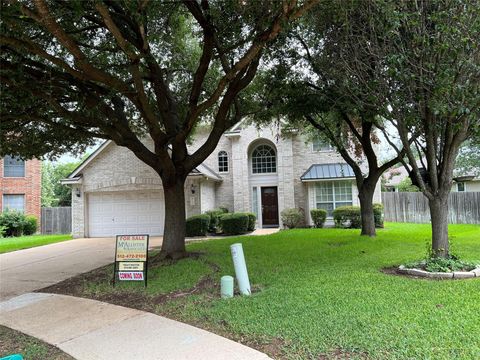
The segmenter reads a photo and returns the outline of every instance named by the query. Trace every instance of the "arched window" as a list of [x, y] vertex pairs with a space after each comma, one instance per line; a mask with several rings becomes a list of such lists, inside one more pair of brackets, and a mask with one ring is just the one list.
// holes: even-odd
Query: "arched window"
[[271, 146], [267, 145], [258, 145], [254, 150], [252, 154], [252, 174], [271, 173], [276, 173], [276, 157], [275, 150]]
[[218, 154], [218, 168], [220, 173], [225, 173], [229, 171], [228, 164], [228, 156], [227, 152], [223, 151], [220, 151]]

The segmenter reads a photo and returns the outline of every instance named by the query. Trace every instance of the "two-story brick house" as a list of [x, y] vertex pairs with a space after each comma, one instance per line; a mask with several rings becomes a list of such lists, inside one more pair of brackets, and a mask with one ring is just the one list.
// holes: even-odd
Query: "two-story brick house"
[[34, 215], [40, 223], [41, 207], [41, 160], [35, 159], [25, 161], [15, 157], [6, 156], [0, 160], [0, 211], [5, 211], [6, 209], [17, 210], [29, 215]]
[[[257, 227], [282, 227], [280, 216], [282, 209], [297, 208], [304, 210], [307, 225], [312, 224], [309, 213], [311, 208], [326, 208], [329, 214], [339, 205], [359, 205], [353, 171], [332, 148], [319, 142], [308, 141], [304, 136], [294, 133], [280, 135], [277, 127], [266, 127], [260, 130], [253, 126], [240, 123], [222, 136], [216, 149], [188, 178], [185, 187], [187, 216], [201, 213], [221, 206], [233, 211], [251, 211], [257, 215]], [[73, 235], [77, 237], [89, 237], [110, 236], [122, 233], [148, 233], [154, 235], [162, 234], [164, 226], [164, 207], [161, 180], [153, 170], [136, 158], [132, 152], [107, 141], [75, 170], [64, 183], [73, 186], [72, 199]], [[208, 131], [199, 129], [189, 150], [193, 152], [207, 139]], [[381, 202], [380, 189], [378, 184], [375, 194], [374, 202]], [[146, 146], [153, 147], [152, 141], [145, 140]]]

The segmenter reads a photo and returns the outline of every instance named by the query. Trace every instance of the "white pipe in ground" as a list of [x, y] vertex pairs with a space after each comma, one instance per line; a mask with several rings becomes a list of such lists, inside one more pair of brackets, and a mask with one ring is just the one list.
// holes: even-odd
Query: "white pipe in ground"
[[250, 295], [251, 291], [249, 279], [245, 259], [242, 244], [240, 243], [235, 243], [230, 246], [236, 277], [239, 287], [240, 293], [243, 295]]

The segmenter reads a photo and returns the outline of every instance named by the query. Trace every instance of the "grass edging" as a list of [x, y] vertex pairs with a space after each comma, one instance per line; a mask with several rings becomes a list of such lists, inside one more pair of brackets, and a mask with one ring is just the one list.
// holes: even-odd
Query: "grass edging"
[[5, 253], [37, 247], [51, 244], [66, 241], [74, 239], [71, 234], [55, 234], [53, 235], [35, 235], [16, 237], [0, 238], [0, 254]]

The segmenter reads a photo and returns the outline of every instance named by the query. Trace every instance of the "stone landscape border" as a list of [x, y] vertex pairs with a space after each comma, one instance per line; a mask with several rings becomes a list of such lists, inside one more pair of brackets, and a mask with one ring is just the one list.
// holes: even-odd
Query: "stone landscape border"
[[480, 278], [480, 266], [478, 266], [474, 269], [470, 271], [466, 271], [442, 272], [429, 272], [424, 270], [413, 268], [407, 268], [403, 265], [398, 266], [398, 272], [405, 275], [429, 278], [436, 279], [461, 279], [476, 278]]

